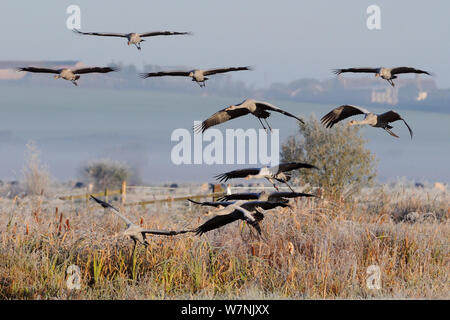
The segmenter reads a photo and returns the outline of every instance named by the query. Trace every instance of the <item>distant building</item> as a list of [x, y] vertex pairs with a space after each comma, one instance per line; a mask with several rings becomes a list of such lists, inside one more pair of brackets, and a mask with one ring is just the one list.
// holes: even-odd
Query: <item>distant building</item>
[[398, 103], [398, 91], [399, 93], [398, 87], [388, 87], [384, 89], [372, 89], [371, 96], [371, 103], [380, 103], [394, 105]]

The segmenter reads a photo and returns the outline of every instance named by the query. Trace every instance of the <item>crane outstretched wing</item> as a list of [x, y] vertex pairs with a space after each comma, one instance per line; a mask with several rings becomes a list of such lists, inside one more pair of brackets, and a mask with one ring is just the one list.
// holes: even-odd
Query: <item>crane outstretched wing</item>
[[72, 29], [74, 32], [79, 34], [86, 35], [102, 36], [115, 37], [128, 37], [128, 34], [120, 33], [115, 33], [97, 32], [83, 32], [77, 29]]
[[73, 70], [73, 73], [76, 74], [99, 73], [106, 73], [116, 71], [118, 71], [118, 68], [110, 67], [88, 67], [90, 68], [85, 68]]
[[59, 74], [61, 71], [61, 69], [57, 70], [59, 69], [42, 68], [36, 67], [25, 67], [23, 68], [18, 68], [17, 71], [22, 71], [36, 73], [46, 73]]
[[239, 67], [221, 68], [205, 70], [203, 74], [206, 76], [220, 73], [224, 73], [229, 72], [236, 71], [251, 70], [251, 68], [247, 66], [245, 67]]
[[190, 199], [186, 199], [190, 202], [201, 206], [208, 206], [217, 207], [222, 206], [224, 207], [233, 204], [233, 202], [228, 202], [230, 201], [224, 202], [218, 202], [220, 201], [214, 202], [200, 202]]
[[261, 208], [265, 210], [268, 210], [273, 209], [279, 207], [290, 207], [289, 204], [282, 202], [261, 201], [250, 201], [240, 205], [240, 207], [241, 207], [249, 211], [253, 211], [257, 208]]
[[378, 73], [380, 69], [381, 68], [348, 68], [344, 69], [334, 69], [333, 72], [334, 73], [338, 75], [342, 73], [347, 73], [351, 72], [352, 73]]
[[317, 197], [316, 195], [304, 193], [294, 192], [275, 192], [269, 195], [269, 201], [273, 201], [281, 199], [293, 198], [300, 197]]
[[305, 123], [303, 119], [299, 118], [296, 116], [277, 107], [269, 103], [261, 101], [255, 101], [256, 106], [264, 109], [265, 110], [269, 110], [273, 111], [278, 112], [285, 115], [296, 119], [302, 123], [304, 124]]
[[146, 234], [161, 235], [172, 236], [177, 235], [181, 233], [186, 233], [186, 231], [173, 231], [159, 230], [143, 229], [141, 232], [141, 233]]
[[140, 74], [141, 78], [145, 79], [146, 78], [153, 77], [172, 76], [189, 76], [190, 72], [188, 71], [162, 71], [160, 72], [142, 73]]
[[225, 195], [223, 196], [218, 198], [217, 200], [223, 202], [233, 200], [255, 200], [259, 199], [260, 193], [237, 193], [239, 194], [235, 194]]
[[255, 175], [259, 173], [260, 172], [260, 168], [247, 168], [249, 169], [244, 169], [234, 170], [226, 173], [220, 174], [215, 176], [216, 179], [221, 182], [225, 182], [229, 180], [230, 179], [240, 178], [244, 178], [248, 176], [249, 175]]
[[391, 73], [392, 75], [397, 74], [409, 73], [424, 74], [431, 75], [428, 72], [423, 70], [417, 69], [410, 67], [399, 67], [391, 69]]
[[292, 170], [304, 168], [313, 169], [319, 169], [315, 166], [307, 163], [293, 162], [289, 162], [291, 163], [283, 163], [278, 166], [278, 173], [281, 172], [287, 172]]
[[214, 114], [206, 120], [199, 124], [194, 127], [194, 132], [198, 133], [203, 132], [209, 128], [218, 124], [220, 124], [230, 120], [236, 118], [249, 114], [251, 112], [247, 108], [236, 106], [232, 106], [219, 111]]
[[182, 32], [164, 31], [154, 31], [156, 32], [152, 32], [140, 33], [139, 36], [142, 37], [147, 37], [156, 36], [167, 35], [165, 36], [172, 35], [192, 35], [192, 33], [190, 32]]
[[110, 204], [95, 197], [91, 195], [90, 196], [90, 197], [104, 208], [107, 209], [111, 209], [117, 215], [128, 225], [133, 225], [133, 224], [129, 219], [122, 215], [120, 211], [116, 208]]

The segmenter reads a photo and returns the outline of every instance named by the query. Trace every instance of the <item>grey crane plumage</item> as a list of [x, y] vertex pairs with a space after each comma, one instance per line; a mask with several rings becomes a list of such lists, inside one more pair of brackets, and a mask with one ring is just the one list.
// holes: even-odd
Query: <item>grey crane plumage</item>
[[203, 132], [211, 127], [245, 115], [250, 114], [254, 115], [260, 122], [263, 128], [267, 131], [267, 129], [261, 120], [262, 118], [266, 123], [268, 128], [272, 131], [272, 129], [266, 119], [271, 115], [270, 112], [271, 111], [277, 112], [290, 117], [294, 118], [303, 124], [304, 122], [302, 119], [271, 104], [267, 102], [261, 101], [257, 101], [253, 99], [246, 99], [241, 103], [237, 105], [232, 105], [228, 107], [217, 112], [207, 119], [194, 127], [194, 131], [198, 133]]
[[77, 80], [79, 80], [81, 74], [96, 73], [107, 73], [112, 72], [120, 70], [115, 67], [91, 67], [75, 69], [65, 68], [57, 69], [34, 67], [23, 67], [16, 70], [21, 71], [35, 73], [46, 73], [55, 74], [54, 78], [57, 79], [61, 78], [72, 82], [76, 86], [78, 86]]
[[343, 73], [371, 73], [375, 74], [375, 77], [380, 77], [388, 82], [391, 86], [395, 86], [393, 80], [396, 79], [398, 74], [412, 73], [419, 74], [425, 74], [430, 75], [430, 73], [426, 71], [409, 67], [404, 67], [388, 68], [381, 67], [377, 68], [358, 68], [336, 69], [332, 71], [336, 74], [339, 75]]
[[222, 73], [241, 71], [248, 70], [253, 70], [248, 65], [244, 67], [240, 67], [220, 68], [204, 70], [200, 69], [196, 69], [188, 71], [165, 71], [145, 73], [141, 73], [140, 76], [144, 79], [151, 77], [176, 76], [190, 77], [194, 81], [198, 83], [201, 88], [206, 86], [205, 82], [209, 79], [206, 76]]
[[365, 118], [360, 121], [353, 120], [348, 123], [348, 125], [362, 125], [367, 124], [373, 127], [381, 128], [387, 131], [390, 135], [399, 138], [396, 134], [391, 131], [392, 127], [389, 123], [401, 120], [405, 123], [409, 131], [412, 140], [413, 135], [413, 131], [404, 119], [395, 111], [391, 110], [382, 114], [376, 114], [372, 113], [366, 109], [357, 106], [349, 105], [343, 105], [334, 109], [321, 118], [321, 121], [324, 126], [328, 128], [332, 128], [335, 124], [349, 117], [359, 114], [364, 114]]
[[123, 233], [124, 236], [128, 236], [133, 240], [135, 245], [138, 242], [144, 244], [146, 247], [148, 244], [146, 237], [147, 234], [160, 235], [169, 236], [173, 236], [184, 233], [189, 231], [174, 231], [158, 230], [146, 229], [141, 227], [137, 225], [132, 222], [126, 217], [116, 208], [110, 204], [95, 197], [91, 195], [89, 196], [104, 208], [112, 211], [113, 212], [124, 221], [126, 225], [126, 229]]
[[146, 41], [142, 38], [146, 37], [161, 36], [184, 35], [191, 35], [191, 32], [185, 32], [163, 31], [159, 31], [139, 33], [119, 33], [97, 32], [83, 32], [77, 29], [73, 29], [74, 32], [78, 34], [85, 35], [101, 36], [108, 37], [120, 37], [128, 39], [128, 45], [135, 45], [138, 50], [141, 50], [141, 42]]

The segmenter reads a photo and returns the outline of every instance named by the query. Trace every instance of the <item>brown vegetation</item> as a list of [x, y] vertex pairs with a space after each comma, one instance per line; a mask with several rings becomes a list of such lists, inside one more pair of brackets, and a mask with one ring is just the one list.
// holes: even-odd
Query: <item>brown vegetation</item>
[[[448, 194], [415, 189], [389, 190], [385, 188], [366, 190], [355, 202], [337, 203], [316, 199], [294, 201], [294, 209], [270, 210], [262, 222], [264, 240], [254, 237], [245, 223], [235, 223], [200, 237], [185, 235], [172, 238], [150, 237], [148, 249], [141, 245], [133, 252], [132, 242], [119, 236], [125, 227], [117, 217], [92, 203], [47, 203], [45, 199], [27, 197], [21, 202], [6, 199], [0, 200], [0, 298], [5, 299], [93, 299], [262, 298], [448, 298], [448, 274], [450, 229], [448, 222]], [[125, 212], [130, 219], [147, 227], [166, 229], [182, 229], [195, 226], [206, 219], [203, 209], [173, 208], [169, 211], [160, 206], [147, 207], [126, 207]], [[381, 268], [381, 290], [367, 289], [367, 267], [375, 264]], [[81, 290], [67, 289], [67, 270], [70, 265], [79, 266], [81, 273]], [[403, 221], [402, 214], [412, 211], [434, 213], [434, 218], [417, 222]]]

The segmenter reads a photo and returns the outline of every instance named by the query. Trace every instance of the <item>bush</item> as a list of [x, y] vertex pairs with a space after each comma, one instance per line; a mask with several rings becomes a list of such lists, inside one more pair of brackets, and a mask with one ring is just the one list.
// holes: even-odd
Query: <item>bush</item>
[[23, 170], [23, 180], [24, 190], [27, 195], [43, 195], [49, 189], [50, 179], [48, 171], [45, 166], [41, 165], [39, 156], [40, 152], [34, 142], [31, 142], [25, 146], [27, 149], [25, 153], [26, 164]]
[[[347, 197], [357, 193], [364, 187], [371, 185], [376, 176], [375, 159], [374, 155], [369, 150], [365, 148], [366, 141], [360, 135], [359, 128], [355, 126], [351, 127], [341, 124], [336, 125], [330, 129], [325, 128], [314, 116], [310, 116], [310, 121], [304, 124], [300, 124], [299, 132], [302, 137], [296, 135], [289, 137], [286, 143], [282, 145], [281, 158], [283, 162], [296, 161], [311, 163], [319, 168], [319, 170], [304, 170], [301, 176], [301, 180], [313, 186], [321, 187], [323, 195], [334, 198]], [[298, 181], [298, 175], [294, 177]]]
[[103, 159], [101, 160], [95, 160], [90, 162], [86, 165], [81, 168], [81, 174], [84, 181], [88, 183], [92, 183], [95, 191], [102, 191], [106, 189], [117, 189], [121, 187], [122, 181], [127, 181], [131, 173], [129, 167], [119, 162], [114, 161], [107, 159]]

